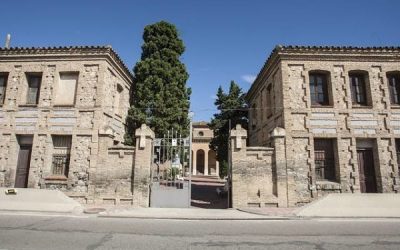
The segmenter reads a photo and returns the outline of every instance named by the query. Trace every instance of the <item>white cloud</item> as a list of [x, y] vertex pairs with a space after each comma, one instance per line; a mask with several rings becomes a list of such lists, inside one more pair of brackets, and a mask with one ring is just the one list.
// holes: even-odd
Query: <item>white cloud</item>
[[254, 75], [242, 75], [241, 78], [248, 83], [252, 84], [256, 78], [256, 76]]

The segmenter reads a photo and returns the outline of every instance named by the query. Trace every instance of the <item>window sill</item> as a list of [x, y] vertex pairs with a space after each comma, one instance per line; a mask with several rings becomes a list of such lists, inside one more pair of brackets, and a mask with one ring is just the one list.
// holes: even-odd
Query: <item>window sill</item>
[[398, 104], [391, 104], [390, 108], [393, 109], [400, 109], [400, 105]]
[[39, 105], [37, 104], [22, 104], [18, 105], [18, 107], [36, 107]]
[[332, 105], [311, 105], [311, 108], [334, 108], [334, 106]]
[[69, 105], [53, 105], [53, 107], [58, 108], [73, 108], [76, 106], [73, 104]]
[[45, 178], [45, 181], [67, 181], [68, 179], [67, 177], [62, 175], [63, 176], [57, 175], [52, 175], [54, 176], [49, 176]]
[[367, 109], [372, 109], [373, 107], [374, 106], [366, 105], [354, 105], [353, 103], [352, 108], [360, 109], [364, 109], [362, 108]]
[[328, 180], [320, 180], [316, 181], [316, 186], [317, 190], [342, 190], [341, 185], [340, 183]]

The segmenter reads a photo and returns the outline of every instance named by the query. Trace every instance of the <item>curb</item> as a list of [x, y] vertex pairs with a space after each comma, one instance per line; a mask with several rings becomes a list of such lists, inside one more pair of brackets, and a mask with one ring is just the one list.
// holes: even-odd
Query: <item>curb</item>
[[250, 211], [243, 209], [237, 208], [236, 210], [240, 211], [241, 212], [252, 214], [258, 215], [271, 217], [286, 218], [288, 220], [293, 219], [295, 219], [302, 218], [298, 216], [294, 214], [295, 215], [281, 216], [272, 216], [261, 213], [254, 211]]
[[11, 215], [9, 214], [16, 215], [24, 215], [43, 216], [56, 216], [81, 217], [83, 218], [88, 217], [88, 214], [81, 213], [67, 212], [44, 211], [32, 210], [11, 210], [1, 209], [0, 211], [0, 215]]
[[151, 220], [149, 219], [164, 220], [179, 220], [196, 221], [200, 220], [215, 221], [243, 221], [247, 220], [250, 221], [257, 221], [264, 220], [262, 221], [271, 220], [291, 220], [285, 217], [275, 217], [255, 218], [233, 218], [235, 217], [227, 218], [220, 218], [200, 217], [197, 218], [193, 217], [180, 217], [182, 218], [174, 217], [158, 217], [154, 216], [154, 217], [133, 216], [113, 215], [99, 215], [96, 217], [105, 218], [122, 218], [127, 219], [129, 218], [136, 219]]

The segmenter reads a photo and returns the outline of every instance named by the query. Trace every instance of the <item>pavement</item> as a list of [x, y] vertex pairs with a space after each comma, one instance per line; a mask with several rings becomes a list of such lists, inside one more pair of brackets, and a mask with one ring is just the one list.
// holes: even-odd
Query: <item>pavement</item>
[[163, 219], [186, 220], [253, 220], [284, 219], [288, 218], [284, 216], [270, 216], [262, 214], [251, 213], [234, 209], [211, 209], [189, 208], [115, 208], [102, 212], [100, 212], [98, 216], [101, 217], [118, 218]]
[[189, 220], [155, 220], [115, 218], [107, 218], [88, 216], [72, 216], [66, 215], [50, 216], [46, 215], [28, 216], [17, 214], [9, 214], [5, 215], [0, 213], [0, 249], [15, 250], [60, 250], [83, 249], [93, 250], [122, 249], [182, 249], [201, 250], [205, 249], [224, 250], [230, 249], [273, 250], [297, 250], [320, 249], [326, 250], [351, 249], [355, 250], [400, 249], [400, 220], [386, 219], [328, 219], [320, 218], [305, 220], [202, 220], [195, 221]]
[[67, 196], [62, 192], [57, 190], [34, 189], [20, 188], [11, 188], [17, 192], [14, 194], [6, 194], [6, 191], [10, 188], [0, 188], [0, 211], [30, 212], [67, 213], [79, 214], [83, 212], [83, 206], [79, 203], [71, 198]]
[[[294, 208], [276, 208], [272, 207], [254, 208], [228, 209], [205, 209], [201, 207], [181, 208], [139, 208], [116, 206], [88, 205], [83, 206], [59, 191], [55, 190], [31, 189], [15, 189], [18, 194], [6, 194], [6, 188], [0, 188], [0, 213], [9, 212], [58, 213], [64, 213], [77, 215], [92, 214], [99, 217], [116, 218], [157, 219], [188, 220], [293, 220], [319, 218], [387, 218], [400, 219], [400, 194], [330, 194], [302, 207]], [[215, 206], [214, 197], [201, 196], [197, 197], [203, 201], [208, 201]]]
[[360, 194], [343, 193], [345, 194], [329, 194], [309, 204], [304, 206], [295, 213], [298, 217], [333, 217], [346, 218], [350, 217], [367, 218], [400, 218], [400, 194], [386, 193]]

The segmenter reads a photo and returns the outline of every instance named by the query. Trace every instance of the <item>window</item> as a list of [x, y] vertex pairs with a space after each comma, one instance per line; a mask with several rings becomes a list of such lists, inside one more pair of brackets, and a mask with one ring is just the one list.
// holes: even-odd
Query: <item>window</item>
[[27, 104], [38, 104], [39, 98], [41, 81], [42, 77], [41, 74], [27, 74], [28, 87], [27, 96]]
[[198, 135], [200, 136], [204, 136], [204, 132], [203, 131], [199, 131]]
[[271, 117], [273, 113], [273, 109], [272, 104], [273, 106], [272, 97], [273, 99], [272, 92], [272, 84], [270, 84], [267, 88], [267, 102], [266, 106], [267, 108], [266, 112], [267, 114], [267, 118]]
[[368, 105], [367, 98], [367, 90], [365, 78], [366, 78], [365, 74], [359, 73], [350, 73], [349, 75], [351, 88], [352, 98], [352, 102], [353, 104], [364, 105], [364, 106]]
[[389, 90], [390, 94], [391, 104], [395, 104], [400, 105], [400, 72], [396, 73], [388, 73], [387, 76], [389, 86]]
[[57, 105], [65, 105], [67, 106], [74, 105], [75, 101], [75, 95], [78, 78], [78, 73], [72, 72], [63, 72], [65, 73], [60, 73], [60, 76], [57, 88], [57, 92], [55, 96], [55, 100], [54, 104]]
[[310, 88], [311, 102], [313, 106], [323, 106], [330, 105], [329, 95], [328, 88], [328, 74], [324, 73], [311, 73], [309, 74], [310, 84]]
[[72, 139], [71, 136], [60, 136], [56, 135], [58, 136], [52, 136], [53, 142], [53, 152], [52, 173], [53, 175], [62, 176], [68, 177], [70, 158], [71, 143]]
[[315, 171], [317, 180], [324, 180], [335, 181], [335, 162], [333, 146], [333, 139], [314, 139], [314, 151]]
[[3, 73], [0, 73], [0, 105], [4, 103], [5, 97], [6, 92], [7, 84], [8, 75]]

